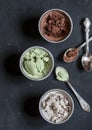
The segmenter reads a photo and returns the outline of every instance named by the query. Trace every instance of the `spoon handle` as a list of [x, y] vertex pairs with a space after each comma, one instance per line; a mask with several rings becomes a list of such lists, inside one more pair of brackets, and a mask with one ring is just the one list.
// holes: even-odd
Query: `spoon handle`
[[89, 20], [87, 17], [83, 23], [85, 27], [86, 37], [86, 55], [90, 54], [89, 53], [89, 39], [88, 41], [89, 37], [89, 33], [90, 29], [89, 28], [91, 24], [90, 20]]
[[[77, 48], [79, 49], [79, 50], [85, 46], [86, 44], [86, 42], [85, 42]], [[92, 37], [91, 36], [88, 40], [88, 42], [92, 41]]]
[[81, 97], [73, 87], [69, 81], [67, 81], [67, 83], [70, 87], [72, 91], [73, 91], [79, 102], [83, 110], [87, 112], [90, 112], [90, 107], [88, 103]]
[[86, 55], [90, 54], [89, 53], [89, 40], [88, 42], [89, 36], [89, 29], [84, 31], [86, 32]]

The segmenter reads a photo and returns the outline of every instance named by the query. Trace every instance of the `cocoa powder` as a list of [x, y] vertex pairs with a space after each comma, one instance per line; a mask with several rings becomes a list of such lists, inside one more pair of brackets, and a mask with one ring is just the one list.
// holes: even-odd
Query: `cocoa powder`
[[75, 58], [76, 60], [76, 58], [78, 54], [78, 49], [72, 48], [70, 50], [66, 52], [66, 55], [64, 55], [63, 60], [66, 62], [72, 62]]

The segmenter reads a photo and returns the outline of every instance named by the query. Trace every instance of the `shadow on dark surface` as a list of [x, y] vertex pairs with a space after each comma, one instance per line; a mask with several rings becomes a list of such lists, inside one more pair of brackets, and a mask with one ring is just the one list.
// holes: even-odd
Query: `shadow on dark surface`
[[53, 76], [53, 80], [56, 81], [57, 81], [55, 72], [56, 66], [55, 66], [52, 72]]
[[62, 66], [62, 64], [64, 64], [63, 58], [64, 52], [65, 54], [66, 49], [60, 53], [57, 57], [56, 60], [57, 58], [58, 63], [59, 64], [55, 65], [52, 73], [53, 74], [53, 78], [56, 82], [57, 81], [56, 77], [55, 70], [57, 66]]
[[[82, 37], [82, 41], [85, 41], [85, 28], [83, 23], [85, 19], [86, 18], [82, 18], [80, 22], [81, 30]], [[83, 52], [86, 52], [84, 50], [83, 48]]]
[[24, 100], [23, 105], [23, 111], [26, 115], [25, 119], [26, 119], [28, 123], [29, 121], [28, 120], [30, 119], [30, 125], [34, 128], [38, 128], [38, 129], [44, 126], [45, 121], [43, 120], [39, 112], [39, 101], [41, 96], [32, 96], [28, 97]]
[[83, 69], [81, 61], [82, 55], [78, 57], [77, 62], [77, 66], [80, 71], [83, 71]]
[[40, 95], [39, 97], [37, 96], [34, 97], [30, 97], [26, 98], [23, 104], [24, 112], [29, 116], [36, 117], [36, 118], [40, 116], [38, 105], [39, 106]]
[[4, 63], [5, 67], [5, 69], [8, 75], [9, 74], [11, 76], [17, 76], [21, 75], [21, 72], [19, 67], [19, 63], [20, 55], [18, 54], [13, 54], [7, 57], [6, 58]]
[[63, 62], [63, 56], [66, 50], [67, 49], [64, 50], [58, 55], [57, 60], [61, 62]]
[[32, 18], [31, 19], [31, 15], [29, 18], [24, 19], [22, 23], [21, 24], [21, 29], [24, 36], [31, 38], [37, 38], [35, 39], [41, 38], [41, 37], [38, 30], [38, 24], [39, 18], [36, 17]]

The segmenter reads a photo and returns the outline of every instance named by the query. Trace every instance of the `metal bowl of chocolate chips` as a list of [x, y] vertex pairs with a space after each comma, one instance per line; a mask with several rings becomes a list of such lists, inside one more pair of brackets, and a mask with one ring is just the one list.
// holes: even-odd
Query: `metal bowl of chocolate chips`
[[59, 43], [64, 41], [68, 38], [69, 38], [70, 35], [72, 31], [73, 27], [73, 23], [71, 18], [69, 14], [66, 12], [62, 10], [58, 9], [51, 9], [49, 10], [44, 13], [43, 14], [40, 19], [38, 25], [39, 31], [42, 37], [47, 41], [53, 43]]

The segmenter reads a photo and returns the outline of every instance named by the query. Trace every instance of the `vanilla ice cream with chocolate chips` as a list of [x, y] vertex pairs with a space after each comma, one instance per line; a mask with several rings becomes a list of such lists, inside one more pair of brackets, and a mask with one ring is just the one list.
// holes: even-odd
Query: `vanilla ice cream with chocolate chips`
[[53, 91], [44, 96], [41, 103], [41, 107], [43, 115], [46, 119], [47, 120], [53, 123], [57, 123], [61, 122], [67, 118], [70, 114], [71, 112], [72, 106], [68, 99], [63, 93], [63, 92], [56, 90], [58, 91]]

